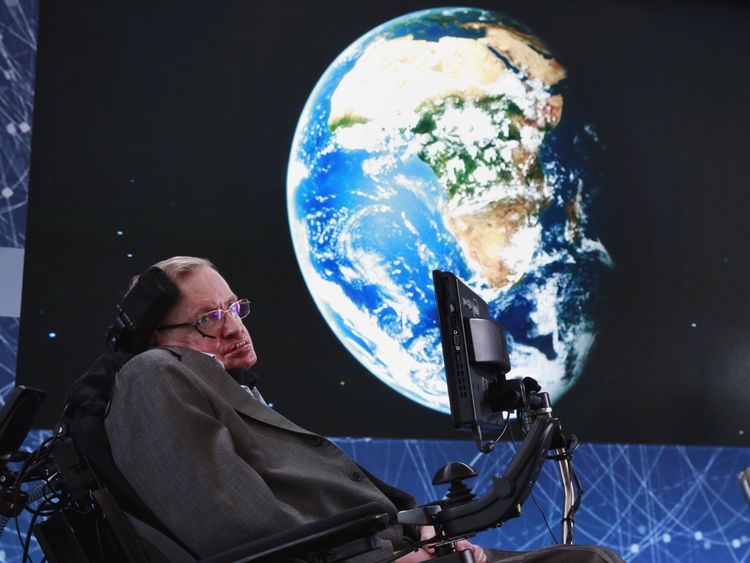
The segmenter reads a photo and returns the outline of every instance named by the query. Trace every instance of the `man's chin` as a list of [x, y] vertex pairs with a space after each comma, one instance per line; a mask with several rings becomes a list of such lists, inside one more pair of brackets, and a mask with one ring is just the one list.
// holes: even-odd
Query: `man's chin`
[[257, 361], [257, 357], [255, 352], [252, 348], [248, 350], [243, 350], [235, 352], [226, 356], [223, 361], [226, 369], [250, 369]]

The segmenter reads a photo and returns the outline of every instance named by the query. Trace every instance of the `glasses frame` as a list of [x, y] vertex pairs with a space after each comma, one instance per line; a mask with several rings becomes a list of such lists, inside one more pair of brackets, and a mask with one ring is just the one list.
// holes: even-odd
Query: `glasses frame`
[[[233, 302], [225, 309], [216, 309], [205, 313], [199, 318], [194, 321], [174, 324], [157, 326], [155, 330], [165, 330], [184, 327], [193, 327], [202, 337], [215, 339], [219, 337], [205, 333], [201, 330], [200, 325], [209, 317], [218, 313], [220, 322], [219, 329], [223, 328], [227, 315], [234, 315], [239, 319], [244, 319], [249, 315], [250, 311], [249, 307], [251, 302], [247, 299], [243, 298]], [[242, 316], [232, 308], [235, 306], [241, 307], [243, 304], [247, 304], [248, 310], [246, 314]]]

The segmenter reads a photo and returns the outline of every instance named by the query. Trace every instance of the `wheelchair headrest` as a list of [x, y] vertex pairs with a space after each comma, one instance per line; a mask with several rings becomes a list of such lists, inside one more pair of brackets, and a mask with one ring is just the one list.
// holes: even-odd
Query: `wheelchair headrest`
[[139, 276], [138, 280], [117, 306], [117, 315], [113, 323], [106, 332], [105, 342], [108, 350], [112, 352], [119, 350], [135, 353], [143, 352], [148, 346], [154, 329], [157, 323], [170, 309], [179, 297], [179, 289], [167, 276], [162, 270], [154, 266]]

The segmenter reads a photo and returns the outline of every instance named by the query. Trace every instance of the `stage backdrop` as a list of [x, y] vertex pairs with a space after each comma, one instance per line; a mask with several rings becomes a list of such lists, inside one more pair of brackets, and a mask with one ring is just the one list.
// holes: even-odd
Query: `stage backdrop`
[[[436, 196], [425, 204], [442, 222], [433, 241], [409, 215], [369, 223], [339, 239], [322, 233], [317, 240], [359, 250], [402, 239], [436, 255], [424, 265], [455, 269], [493, 300], [507, 288], [516, 313], [495, 309], [511, 327], [517, 371], [532, 370], [518, 351], [563, 366], [552, 373], [567, 385], [554, 402], [566, 428], [588, 443], [577, 459], [589, 491], [579, 522], [579, 540], [608, 544], [630, 559], [687, 561], [746, 560], [748, 519], [735, 474], [750, 461], [745, 433], [748, 294], [743, 154], [748, 77], [741, 47], [750, 14], [741, 3], [621, 3], [479, 2], [476, 7], [501, 12], [463, 35], [440, 12], [369, 33], [383, 23], [436, 4], [393, 2], [365, 8], [344, 3], [255, 5], [237, 3], [165, 5], [130, 3], [43, 5], [36, 44], [36, 4], [6, 2], [2, 9], [2, 132], [1, 364], [5, 393], [16, 382], [48, 389], [50, 397], [38, 424], [49, 428], [60, 414], [65, 389], [102, 350], [102, 337], [129, 277], [161, 258], [181, 252], [213, 259], [238, 293], [255, 302], [248, 324], [260, 355], [261, 388], [277, 409], [303, 425], [332, 436], [369, 436], [389, 439], [341, 439], [341, 444], [375, 472], [429, 501], [435, 496], [428, 484], [432, 472], [450, 458], [475, 462], [484, 477], [501, 470], [512, 446], [481, 460], [438, 407], [426, 405], [429, 376], [415, 392], [383, 379], [386, 372], [357, 348], [343, 316], [332, 314], [315, 275], [338, 285], [353, 303], [352, 272], [305, 269], [320, 258], [304, 247], [315, 211], [305, 196], [317, 201], [341, 192], [301, 191], [331, 150], [303, 154], [306, 124], [317, 118], [326, 124], [326, 139], [370, 162], [351, 191], [382, 197], [392, 187], [423, 182], [412, 194]], [[517, 104], [524, 95], [503, 93], [515, 105], [485, 106], [443, 96], [443, 113], [418, 100], [419, 121], [389, 124], [402, 136], [392, 154], [417, 156], [422, 165], [409, 178], [369, 145], [374, 133], [356, 137], [367, 90], [387, 87], [371, 63], [374, 46], [407, 40], [436, 41], [450, 35], [480, 43], [492, 25], [523, 31], [524, 44], [545, 61], [558, 62], [566, 77], [533, 85], [538, 114]], [[519, 253], [504, 278], [468, 259], [478, 247], [465, 239], [435, 248], [436, 240], [450, 241], [450, 198], [468, 187], [454, 174], [477, 164], [464, 136], [447, 157], [434, 144], [453, 140], [445, 117], [490, 109], [504, 142], [534, 140], [518, 125], [535, 128], [543, 142], [520, 175], [517, 158], [505, 158], [514, 179], [532, 192], [519, 222], [539, 252]], [[534, 547], [552, 541], [532, 503], [523, 517], [485, 540], [514, 547]], [[305, 104], [345, 90], [353, 81], [354, 107], [349, 113]], [[430, 272], [419, 270], [398, 306], [427, 308], [429, 294], [416, 298]], [[553, 523], [559, 493], [547, 472], [536, 496]], [[553, 292], [541, 282], [568, 267], [575, 295]], [[410, 319], [388, 302], [377, 322], [398, 321], [408, 331]], [[415, 348], [394, 331], [388, 334], [411, 355]], [[524, 66], [491, 44], [510, 69]], [[31, 148], [31, 201], [25, 226]], [[593, 256], [592, 268], [567, 266]], [[19, 553], [5, 537], [8, 561]], [[370, 291], [388, 289], [382, 276]], [[714, 447], [663, 446], [658, 444], [706, 444]], [[387, 270], [414, 267], [407, 259]], [[346, 167], [352, 154], [338, 154]], [[419, 236], [409, 242], [410, 224]]]
[[[41, 420], [49, 426], [60, 412], [64, 390], [102, 350], [102, 336], [130, 277], [163, 257], [180, 253], [210, 257], [239, 294], [254, 301], [248, 324], [257, 347], [262, 388], [280, 411], [321, 432], [390, 437], [455, 437], [434, 387], [441, 383], [429, 277], [431, 268], [453, 269], [481, 289], [509, 330], [516, 375], [538, 376], [550, 389], [566, 426], [587, 441], [746, 445], [746, 366], [750, 351], [748, 272], [744, 150], [750, 119], [744, 110], [750, 83], [741, 47], [749, 10], [734, 3], [663, 4], [480, 2], [522, 23], [514, 27], [480, 14], [430, 15], [392, 25], [350, 50], [321, 78], [341, 52], [381, 24], [429, 5], [423, 2], [383, 3], [365, 9], [344, 3], [221, 4], [217, 7], [115, 3], [44, 6], [41, 12], [18, 380], [52, 392]], [[493, 256], [491, 236], [503, 229], [511, 256]], [[487, 217], [471, 217], [472, 199], [497, 201]], [[467, 94], [451, 83], [451, 61], [460, 61]], [[510, 68], [500, 80], [490, 80], [498, 63]], [[496, 157], [475, 154], [481, 143], [489, 144]], [[404, 105], [393, 116], [383, 100]]]

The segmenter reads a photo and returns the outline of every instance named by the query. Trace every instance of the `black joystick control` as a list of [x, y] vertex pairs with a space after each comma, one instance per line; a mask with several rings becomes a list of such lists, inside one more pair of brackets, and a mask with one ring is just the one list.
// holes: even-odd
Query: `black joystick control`
[[445, 507], [455, 506], [469, 502], [475, 498], [474, 494], [468, 486], [463, 483], [463, 479], [475, 478], [477, 474], [471, 466], [461, 462], [450, 462], [438, 470], [434, 476], [432, 481], [433, 485], [451, 484], [447, 493], [447, 499], [441, 503]]

